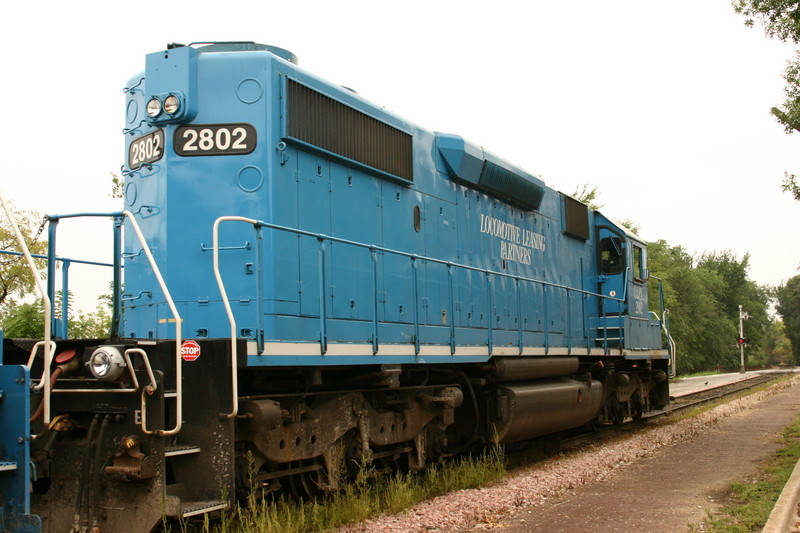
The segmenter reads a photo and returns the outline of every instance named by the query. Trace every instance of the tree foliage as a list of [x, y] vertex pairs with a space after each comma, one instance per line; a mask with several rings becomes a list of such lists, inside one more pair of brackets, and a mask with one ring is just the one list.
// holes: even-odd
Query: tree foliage
[[[0, 253], [0, 304], [11, 298], [22, 298], [35, 289], [35, 279], [24, 258], [18, 255], [10, 255]], [[11, 210], [15, 217], [16, 222], [32, 254], [46, 254], [47, 244], [46, 240], [40, 238], [41, 224], [41, 216], [35, 212], [16, 209], [12, 204]], [[0, 249], [4, 252], [20, 252], [17, 239], [10, 222], [3, 211], [0, 211]], [[44, 267], [44, 260], [35, 260], [40, 268]]]
[[596, 186], [589, 191], [589, 184], [584, 184], [576, 187], [575, 190], [571, 196], [575, 199], [587, 205], [591, 210], [598, 210], [602, 208], [604, 204], [596, 203], [599, 196], [598, 188]]
[[765, 33], [770, 37], [776, 37], [783, 41], [789, 41], [800, 44], [800, 3], [796, 0], [734, 0], [733, 5], [737, 13], [743, 14], [746, 18], [746, 26], [753, 26], [756, 20], [760, 21], [764, 27]]
[[[738, 337], [739, 304], [752, 318], [745, 325], [745, 332], [752, 342], [747, 357], [762, 353], [771, 321], [767, 312], [770, 295], [769, 288], [758, 285], [748, 277], [749, 254], [740, 259], [729, 251], [706, 253], [696, 257], [680, 246], [670, 246], [666, 241], [661, 240], [648, 244], [649, 267], [653, 275], [662, 279], [665, 299], [670, 312], [671, 332], [678, 347], [678, 371], [682, 373], [709, 370], [738, 368], [739, 354], [735, 344]], [[650, 294], [651, 301], [655, 301], [655, 294]], [[656, 284], [651, 284], [652, 291]]]
[[[746, 17], [745, 22], [746, 26], [754, 26], [756, 21], [760, 22], [767, 36], [779, 39], [785, 42], [800, 44], [800, 0], [733, 0], [733, 6], [736, 11]], [[788, 60], [783, 74], [785, 98], [782, 107], [773, 107], [771, 111], [773, 115], [783, 126], [786, 132], [790, 134], [796, 131], [800, 131], [800, 51], [796, 51], [794, 57]], [[786, 173], [782, 186], [783, 190], [792, 194], [796, 200], [800, 201], [800, 189], [795, 175]]]
[[[40, 298], [31, 303], [24, 303], [8, 302], [2, 306], [2, 317], [0, 321], [0, 327], [3, 331], [5, 336], [11, 338], [41, 338], [44, 330], [44, 303]], [[110, 307], [102, 296], [93, 312], [75, 311], [69, 305], [68, 312], [68, 334], [70, 338], [104, 338], [109, 335], [111, 318]], [[58, 290], [53, 307], [54, 314], [57, 319], [61, 319], [61, 292]]]
[[800, 363], [800, 276], [795, 276], [777, 289], [778, 304], [776, 310], [781, 316], [786, 327], [786, 333], [791, 343], [792, 353], [793, 359], [795, 364]]

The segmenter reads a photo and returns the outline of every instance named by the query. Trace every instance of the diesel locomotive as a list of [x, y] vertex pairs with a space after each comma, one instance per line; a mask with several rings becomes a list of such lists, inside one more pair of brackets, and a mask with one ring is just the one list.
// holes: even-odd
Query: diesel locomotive
[[0, 356], [0, 523], [6, 530], [30, 532], [74, 530], [147, 532], [167, 517], [193, 517], [229, 508], [244, 495], [297, 494], [306, 497], [335, 488], [359, 467], [418, 470], [431, 463], [493, 443], [512, 443], [587, 424], [615, 423], [667, 405], [672, 351], [658, 281], [648, 273], [646, 243], [626, 228], [468, 139], [419, 127], [344, 88], [303, 70], [289, 51], [248, 41], [175, 45], [146, 56], [145, 71], [130, 79], [124, 90], [124, 196], [119, 212], [48, 215], [47, 303], [56, 299], [57, 234], [79, 216], [102, 217], [114, 230], [112, 324], [108, 339], [74, 339], [48, 303], [45, 332], [40, 339], [4, 339]]

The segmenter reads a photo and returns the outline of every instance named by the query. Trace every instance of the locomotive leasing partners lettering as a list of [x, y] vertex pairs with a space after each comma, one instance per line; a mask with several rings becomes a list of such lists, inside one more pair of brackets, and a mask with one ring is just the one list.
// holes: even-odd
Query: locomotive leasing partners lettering
[[480, 232], [488, 234], [502, 239], [500, 243], [500, 253], [501, 259], [517, 262], [523, 264], [530, 265], [532, 261], [531, 256], [533, 250], [545, 251], [545, 236], [495, 218], [491, 216], [480, 214]]

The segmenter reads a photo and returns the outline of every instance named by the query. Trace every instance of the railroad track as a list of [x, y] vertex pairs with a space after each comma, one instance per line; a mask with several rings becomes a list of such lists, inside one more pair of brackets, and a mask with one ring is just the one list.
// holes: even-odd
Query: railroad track
[[665, 409], [647, 414], [638, 419], [629, 419], [621, 425], [611, 425], [593, 429], [585, 427], [506, 446], [506, 456], [509, 469], [527, 466], [534, 462], [556, 454], [612, 439], [641, 429], [647, 425], [702, 405], [728, 398], [781, 378], [792, 371], [763, 374], [738, 382], [714, 387], [672, 398], [670, 404]]
[[792, 371], [779, 371], [763, 374], [759, 374], [754, 377], [734, 383], [710, 388], [681, 396], [676, 398], [672, 398], [669, 406], [661, 411], [651, 413], [644, 417], [645, 420], [656, 419], [667, 416], [693, 408], [704, 404], [709, 403], [750, 390], [757, 387], [770, 382], [775, 381], [787, 375], [792, 373]]

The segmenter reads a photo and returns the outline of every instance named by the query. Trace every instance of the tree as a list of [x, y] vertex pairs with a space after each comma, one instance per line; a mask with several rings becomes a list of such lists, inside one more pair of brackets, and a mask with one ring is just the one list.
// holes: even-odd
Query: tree
[[[760, 21], [767, 36], [777, 38], [785, 42], [800, 44], [800, 0], [733, 0], [733, 5], [736, 12], [742, 14], [746, 17], [745, 25], [753, 26], [756, 20]], [[773, 107], [771, 111], [773, 115], [784, 127], [786, 133], [790, 134], [796, 131], [800, 131], [800, 51], [796, 51], [793, 59], [788, 60], [783, 76], [785, 83], [784, 89], [785, 99], [782, 107]], [[800, 201], [800, 186], [797, 182], [797, 176], [786, 172], [782, 186], [783, 190], [792, 194], [796, 200]]]
[[[738, 305], [742, 305], [753, 318], [746, 325], [747, 336], [751, 338], [752, 347], [748, 355], [761, 357], [770, 322], [767, 309], [771, 292], [748, 278], [749, 256], [738, 259], [730, 252], [714, 252], [695, 257], [679, 246], [671, 246], [662, 240], [648, 243], [648, 262], [652, 275], [662, 279], [665, 300], [670, 312], [671, 332], [678, 346], [679, 356], [677, 361], [679, 373], [738, 367], [738, 353], [734, 347], [738, 334]], [[656, 284], [651, 284], [650, 302], [657, 301]]]
[[[40, 338], [44, 329], [44, 303], [40, 298], [31, 303], [23, 303], [9, 302], [3, 305], [2, 319], [0, 319], [0, 327], [6, 337], [23, 338]], [[111, 315], [107, 301], [101, 296], [98, 301], [95, 311], [91, 312], [79, 311], [75, 313], [69, 306], [68, 311], [68, 334], [70, 338], [103, 338], [108, 337], [110, 329]], [[61, 291], [57, 291], [53, 309], [57, 319], [61, 319]]]
[[[23, 257], [16, 255], [0, 254], [0, 305], [10, 297], [22, 298], [35, 289], [35, 279]], [[40, 238], [44, 225], [40, 223], [42, 217], [35, 212], [20, 210], [11, 205], [11, 210], [14, 215], [18, 226], [32, 254], [46, 254], [47, 246], [46, 240]], [[10, 223], [5, 216], [5, 212], [0, 212], [0, 250], [7, 252], [20, 252], [15, 234]], [[40, 269], [44, 267], [44, 260], [36, 260]]]
[[775, 309], [781, 316], [785, 325], [785, 331], [791, 343], [794, 364], [800, 363], [800, 276], [795, 276], [777, 289], [778, 304]]
[[734, 0], [733, 5], [737, 13], [743, 14], [746, 18], [746, 26], [754, 26], [754, 19], [759, 19], [764, 26], [765, 33], [770, 37], [776, 37], [783, 41], [791, 41], [800, 44], [800, 3], [796, 0]]
[[595, 187], [589, 190], [589, 184], [584, 184], [580, 186], [576, 186], [575, 190], [571, 196], [578, 201], [587, 205], [591, 210], [598, 210], [602, 208], [604, 204], [600, 204], [595, 201], [599, 198], [599, 193], [597, 187]]

